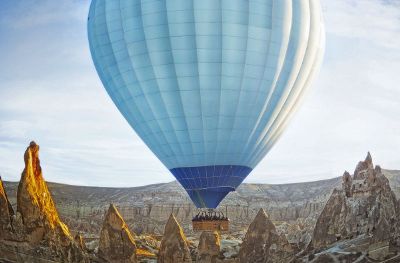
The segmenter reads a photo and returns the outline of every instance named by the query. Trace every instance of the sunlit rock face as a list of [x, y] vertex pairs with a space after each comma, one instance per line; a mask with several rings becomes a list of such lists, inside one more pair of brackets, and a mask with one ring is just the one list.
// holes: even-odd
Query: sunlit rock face
[[35, 142], [31, 142], [24, 155], [25, 167], [22, 174], [17, 193], [17, 212], [13, 215], [12, 209], [7, 198], [1, 182], [0, 187], [0, 221], [5, 223], [10, 222], [11, 230], [6, 237], [0, 238], [0, 262], [2, 258], [8, 262], [48, 262], [48, 260], [57, 262], [76, 263], [84, 263], [89, 262], [88, 256], [78, 244], [73, 239], [66, 225], [61, 221], [46, 183], [43, 178], [39, 157], [39, 147]]
[[391, 225], [397, 221], [398, 204], [394, 193], [391, 189], [388, 180], [384, 175], [379, 166], [373, 166], [371, 155], [368, 153], [366, 159], [358, 163], [353, 176], [346, 171], [342, 178], [342, 189], [335, 189], [318, 219], [314, 231], [312, 241], [312, 248], [319, 249], [341, 240], [354, 238], [358, 236], [364, 235], [368, 238], [370, 243], [383, 242], [389, 238], [391, 231]]
[[284, 235], [280, 235], [278, 234], [274, 225], [263, 209], [260, 209], [254, 220], [250, 225], [243, 241], [239, 254], [239, 262], [244, 263], [254, 263], [258, 262], [263, 263], [289, 262], [293, 255], [293, 250]]
[[21, 215], [30, 243], [36, 243], [42, 240], [46, 234], [57, 233], [57, 236], [63, 244], [68, 245], [72, 238], [67, 226], [60, 220], [58, 213], [46, 183], [43, 178], [39, 157], [39, 145], [32, 141], [26, 150], [24, 156], [25, 165], [18, 188], [17, 199], [17, 210]]
[[190, 251], [188, 246], [188, 242], [185, 236], [181, 227], [173, 214], [171, 214], [165, 227], [164, 235], [161, 242], [160, 249], [158, 257], [158, 263], [187, 263], [192, 262]]
[[218, 232], [204, 231], [200, 236], [199, 242], [198, 249], [197, 263], [215, 263], [217, 262], [220, 251], [221, 244], [220, 243], [220, 236]]
[[127, 225], [114, 205], [111, 204], [106, 215], [100, 235], [99, 248], [98, 253], [99, 257], [104, 259], [111, 263], [132, 263], [137, 262], [136, 253], [137, 248], [133, 237], [129, 230]]
[[81, 234], [77, 233], [79, 234], [76, 234], [74, 239], [76, 244], [77, 244], [77, 245], [81, 250], [86, 251], [87, 249], [86, 245], [83, 238]]
[[0, 239], [5, 239], [9, 237], [11, 230], [12, 232], [11, 218], [14, 214], [13, 208], [12, 207], [9, 201], [2, 182], [1, 177], [0, 178]]

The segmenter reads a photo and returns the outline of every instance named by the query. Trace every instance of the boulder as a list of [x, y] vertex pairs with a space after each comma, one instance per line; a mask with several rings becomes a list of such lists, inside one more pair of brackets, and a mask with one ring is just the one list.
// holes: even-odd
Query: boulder
[[137, 262], [136, 251], [136, 245], [133, 237], [129, 230], [127, 225], [115, 206], [110, 204], [108, 211], [106, 215], [100, 235], [99, 247], [98, 252], [98, 256], [112, 263], [132, 263]]
[[284, 235], [280, 235], [278, 234], [274, 225], [263, 209], [260, 209], [254, 220], [250, 225], [244, 239], [239, 252], [239, 262], [243, 263], [268, 262], [274, 263], [281, 262], [289, 262], [293, 256], [294, 251]]
[[161, 242], [160, 249], [158, 257], [158, 263], [187, 263], [192, 262], [191, 256], [187, 240], [185, 236], [181, 227], [172, 213], [169, 218], [165, 227], [164, 234]]

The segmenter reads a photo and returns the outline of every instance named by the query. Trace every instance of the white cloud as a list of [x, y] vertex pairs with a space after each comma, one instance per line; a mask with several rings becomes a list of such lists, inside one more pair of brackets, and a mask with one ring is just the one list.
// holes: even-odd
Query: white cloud
[[326, 21], [327, 19], [327, 33], [346, 38], [350, 38], [354, 40], [368, 41], [371, 46], [390, 48], [397, 49], [400, 45], [400, 37], [395, 37], [400, 32], [400, 3], [396, 1], [366, 0], [340, 0], [332, 1], [326, 0], [322, 2]]
[[327, 36], [327, 45], [325, 59], [321, 72], [313, 86], [313, 92], [282, 138], [255, 171], [248, 181], [281, 183], [286, 182], [305, 181], [340, 176], [345, 169], [352, 171], [357, 162], [363, 158], [370, 149], [376, 162], [387, 168], [400, 168], [400, 158], [396, 151], [400, 146], [400, 118], [400, 105], [398, 101], [400, 97], [400, 76], [397, 71], [400, 66], [400, 5], [374, 0], [353, 1], [349, 0], [325, 0], [323, 3]]

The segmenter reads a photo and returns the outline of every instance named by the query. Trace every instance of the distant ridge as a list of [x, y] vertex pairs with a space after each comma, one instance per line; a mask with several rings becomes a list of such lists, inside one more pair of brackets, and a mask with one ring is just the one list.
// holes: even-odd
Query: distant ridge
[[[158, 200], [159, 204], [166, 203], [191, 203], [185, 191], [176, 181], [166, 183], [162, 183], [133, 187], [112, 187], [82, 186], [48, 182], [49, 187], [53, 195], [56, 200], [60, 199], [64, 200], [73, 199], [78, 199], [90, 202], [91, 199], [108, 204], [111, 202], [136, 204], [144, 201], [137, 199], [137, 195], [141, 195], [145, 196], [152, 193], [163, 194], [168, 193], [169, 198], [162, 198]], [[306, 182], [283, 184], [272, 184], [244, 183], [238, 188], [236, 192], [229, 194], [222, 204], [242, 203], [240, 201], [246, 200], [250, 198], [259, 198], [282, 202], [289, 201], [295, 201], [318, 198], [319, 195], [328, 194], [336, 187], [340, 187], [341, 183], [341, 176], [329, 179]], [[397, 197], [400, 198], [400, 170], [383, 170], [384, 175], [388, 178], [393, 189]], [[15, 198], [18, 182], [3, 181], [7, 189], [11, 202], [15, 203]]]

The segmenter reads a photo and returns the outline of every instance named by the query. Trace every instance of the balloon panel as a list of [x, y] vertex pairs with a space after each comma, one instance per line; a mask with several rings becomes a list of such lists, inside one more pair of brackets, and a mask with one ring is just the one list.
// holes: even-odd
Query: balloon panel
[[149, 147], [185, 188], [197, 206], [215, 207], [226, 194], [236, 188], [267, 153], [281, 134], [304, 94], [322, 58], [323, 42], [323, 30], [319, 1], [315, 0], [191, 0], [117, 0], [113, 1], [93, 0], [89, 11], [88, 29], [90, 48], [95, 66], [106, 89], [113, 101], [132, 127]]
[[175, 168], [170, 170], [176, 178], [186, 190], [190, 197], [197, 207], [201, 207], [216, 208], [221, 201], [229, 192], [234, 191], [236, 187], [242, 183], [242, 182], [251, 171], [252, 169], [246, 166], [230, 165], [214, 165], [210, 166], [190, 167]]

